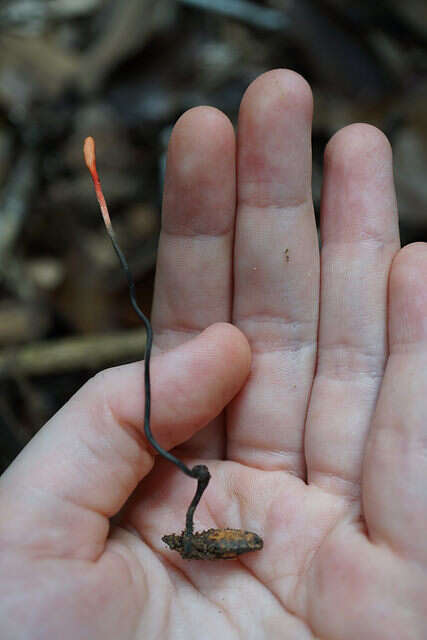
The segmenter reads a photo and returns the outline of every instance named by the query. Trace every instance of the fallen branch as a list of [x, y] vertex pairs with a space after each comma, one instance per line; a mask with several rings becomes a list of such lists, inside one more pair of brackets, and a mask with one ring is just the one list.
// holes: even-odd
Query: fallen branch
[[32, 376], [67, 372], [80, 369], [91, 369], [96, 370], [109, 365], [126, 361], [139, 359], [143, 356], [145, 345], [145, 331], [141, 329], [89, 336], [81, 336], [57, 340], [51, 340], [30, 344], [17, 348], [8, 348], [0, 352], [0, 377], [4, 378], [19, 372], [20, 374]]

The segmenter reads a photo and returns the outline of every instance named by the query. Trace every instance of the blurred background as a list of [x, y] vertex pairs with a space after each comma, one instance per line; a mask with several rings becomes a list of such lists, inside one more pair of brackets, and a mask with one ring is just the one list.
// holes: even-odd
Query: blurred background
[[360, 0], [356, 3], [339, 0], [84, 0], [1, 0], [0, 5], [0, 470], [4, 469], [43, 423], [95, 372], [110, 365], [142, 358], [145, 335], [130, 305], [125, 280], [102, 224], [91, 181], [82, 157], [82, 142], [89, 133], [95, 137], [100, 175], [117, 233], [138, 284], [140, 304], [147, 315], [150, 311], [160, 215], [165, 153], [172, 126], [185, 109], [207, 103], [222, 109], [236, 124], [239, 102], [248, 84], [261, 73], [275, 67], [289, 67], [304, 75], [313, 87], [315, 106], [313, 141], [313, 194], [318, 213], [322, 178], [322, 154], [328, 138], [341, 127], [359, 120], [375, 124], [387, 134], [393, 146], [403, 243], [427, 239], [427, 3], [423, 0]]

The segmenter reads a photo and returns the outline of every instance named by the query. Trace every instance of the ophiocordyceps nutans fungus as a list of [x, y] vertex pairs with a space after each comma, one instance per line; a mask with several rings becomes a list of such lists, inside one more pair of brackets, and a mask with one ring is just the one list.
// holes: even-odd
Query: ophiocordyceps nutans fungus
[[87, 137], [84, 143], [84, 158], [93, 180], [98, 201], [106, 228], [118, 258], [127, 278], [131, 303], [135, 311], [144, 324], [146, 331], [146, 343], [144, 367], [145, 404], [144, 419], [144, 430], [147, 440], [158, 453], [181, 469], [186, 475], [197, 480], [197, 487], [196, 492], [187, 510], [185, 529], [181, 534], [170, 534], [163, 536], [162, 540], [173, 550], [177, 550], [184, 559], [225, 559], [234, 558], [246, 552], [260, 550], [263, 546], [263, 542], [260, 536], [252, 532], [236, 529], [210, 529], [194, 533], [193, 528], [194, 512], [208, 484], [211, 477], [207, 466], [202, 464], [190, 468], [172, 454], [161, 447], [153, 437], [150, 424], [150, 404], [151, 398], [150, 375], [150, 360], [153, 336], [151, 325], [148, 319], [138, 306], [135, 295], [135, 285], [126, 259], [118, 244], [111, 222], [107, 206], [102, 191], [96, 167], [95, 144], [93, 137]]

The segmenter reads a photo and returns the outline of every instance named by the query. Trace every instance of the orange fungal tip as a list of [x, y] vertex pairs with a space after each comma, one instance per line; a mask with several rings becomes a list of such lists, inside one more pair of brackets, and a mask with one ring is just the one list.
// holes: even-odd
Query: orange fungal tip
[[94, 138], [90, 136], [85, 139], [83, 148], [84, 158], [87, 166], [91, 174], [94, 183], [96, 195], [106, 227], [109, 233], [113, 233], [111, 222], [104, 196], [101, 187], [96, 167], [95, 143]]
[[90, 136], [85, 139], [83, 149], [84, 157], [86, 164], [88, 168], [91, 173], [96, 170], [95, 151], [95, 143], [94, 138]]

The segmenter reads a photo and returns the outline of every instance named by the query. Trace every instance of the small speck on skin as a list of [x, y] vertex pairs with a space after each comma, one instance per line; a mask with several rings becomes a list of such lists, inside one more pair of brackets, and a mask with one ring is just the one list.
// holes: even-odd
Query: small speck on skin
[[252, 270], [255, 271], [257, 270], [257, 267], [252, 267]]
[[289, 250], [290, 249], [286, 248], [283, 250], [284, 256], [284, 257], [287, 263], [290, 261]]

